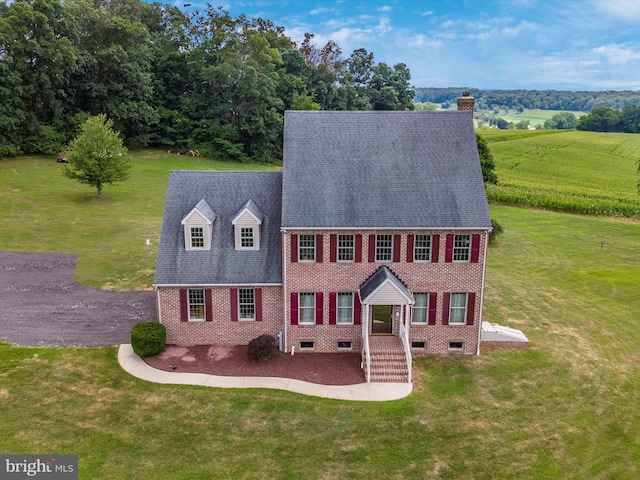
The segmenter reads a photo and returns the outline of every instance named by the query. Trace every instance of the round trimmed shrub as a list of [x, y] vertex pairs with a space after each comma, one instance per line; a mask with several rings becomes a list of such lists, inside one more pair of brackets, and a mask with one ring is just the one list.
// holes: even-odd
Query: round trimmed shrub
[[276, 343], [276, 339], [272, 336], [267, 334], [263, 334], [251, 340], [248, 345], [248, 355], [251, 361], [258, 362], [266, 362], [272, 358]]
[[156, 322], [141, 322], [133, 326], [131, 332], [131, 344], [133, 349], [136, 354], [142, 357], [146, 357], [155, 355], [161, 352], [164, 348], [166, 340], [166, 329], [164, 325]]

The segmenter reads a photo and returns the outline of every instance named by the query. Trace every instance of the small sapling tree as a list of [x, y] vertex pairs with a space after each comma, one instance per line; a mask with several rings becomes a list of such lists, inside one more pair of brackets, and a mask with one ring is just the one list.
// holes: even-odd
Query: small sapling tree
[[133, 161], [122, 141], [118, 133], [113, 130], [113, 122], [104, 115], [100, 115], [89, 118], [82, 126], [80, 134], [65, 149], [64, 154], [68, 159], [69, 163], [65, 165], [62, 173], [66, 177], [77, 180], [81, 183], [97, 188], [98, 198], [102, 198], [102, 190], [104, 185], [122, 182], [128, 179], [133, 165]]

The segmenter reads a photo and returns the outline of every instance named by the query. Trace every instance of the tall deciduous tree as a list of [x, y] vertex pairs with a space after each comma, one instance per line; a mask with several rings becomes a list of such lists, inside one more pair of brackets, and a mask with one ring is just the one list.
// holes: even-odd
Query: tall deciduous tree
[[610, 132], [620, 131], [620, 112], [608, 107], [599, 107], [593, 109], [590, 114], [584, 116], [579, 119], [576, 126], [578, 130]]
[[577, 122], [577, 118], [573, 113], [569, 112], [558, 112], [549, 119], [544, 122], [544, 129], [557, 129], [561, 130], [572, 129], [576, 127]]
[[31, 0], [15, 2], [1, 11], [0, 30], [0, 90], [11, 89], [14, 98], [9, 100], [9, 109], [19, 105], [20, 114], [14, 115], [10, 125], [3, 121], [3, 127], [9, 127], [12, 142], [17, 143], [24, 153], [52, 153], [62, 146], [57, 140], [55, 132], [49, 127], [52, 123], [63, 119], [66, 93], [70, 77], [76, 65], [77, 53], [72, 42], [75, 34], [74, 21], [65, 12], [60, 0]]
[[68, 15], [74, 17], [79, 25], [78, 48], [78, 67], [73, 76], [70, 93], [75, 113], [82, 111], [95, 115], [103, 113], [113, 119], [116, 129], [122, 132], [129, 146], [142, 147], [148, 145], [153, 129], [158, 121], [157, 112], [153, 105], [154, 95], [151, 68], [151, 47], [149, 27], [141, 21], [153, 7], [138, 0], [111, 1], [107, 0], [69, 0]]
[[415, 93], [410, 86], [409, 81], [411, 77], [408, 67], [402, 63], [397, 64], [392, 68], [385, 63], [381, 63], [372, 68], [373, 75], [369, 83], [371, 99], [370, 101], [374, 110], [412, 110]]
[[63, 169], [63, 175], [68, 178], [76, 180], [84, 184], [97, 188], [98, 198], [102, 198], [102, 190], [104, 185], [122, 182], [128, 179], [133, 166], [133, 162], [118, 133], [113, 130], [113, 122], [104, 115], [100, 115], [89, 118], [82, 126], [81, 133], [70, 143], [65, 152], [69, 162]]

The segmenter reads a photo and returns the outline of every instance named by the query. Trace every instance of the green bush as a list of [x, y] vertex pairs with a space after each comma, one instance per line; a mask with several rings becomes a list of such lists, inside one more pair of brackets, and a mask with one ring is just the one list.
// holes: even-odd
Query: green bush
[[255, 362], [265, 362], [271, 359], [275, 348], [276, 340], [273, 336], [267, 334], [263, 334], [258, 337], [251, 340], [248, 345], [248, 355], [250, 359]]
[[164, 325], [156, 322], [143, 322], [133, 325], [131, 332], [131, 342], [134, 352], [141, 357], [146, 357], [155, 355], [161, 352], [164, 348], [166, 340], [166, 329]]
[[492, 229], [492, 230], [489, 236], [489, 243], [493, 243], [499, 234], [503, 233], [503, 228], [495, 219], [491, 219]]
[[59, 154], [62, 149], [65, 138], [63, 133], [57, 131], [53, 126], [47, 125], [38, 125], [33, 128], [29, 129], [22, 135], [17, 135], [16, 138], [18, 146], [25, 154], [44, 154], [55, 155]]
[[22, 154], [20, 148], [10, 143], [5, 143], [0, 135], [0, 158], [10, 157], [14, 157]]

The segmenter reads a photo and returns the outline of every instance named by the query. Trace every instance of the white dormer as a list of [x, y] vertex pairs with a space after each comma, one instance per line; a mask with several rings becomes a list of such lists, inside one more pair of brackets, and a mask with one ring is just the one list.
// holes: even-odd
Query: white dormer
[[233, 219], [232, 223], [234, 227], [235, 250], [260, 250], [260, 231], [264, 218], [264, 214], [256, 204], [250, 199], [240, 210]]
[[203, 198], [183, 219], [181, 223], [184, 227], [185, 250], [190, 251], [195, 251], [210, 250], [213, 226], [216, 216], [212, 209]]

